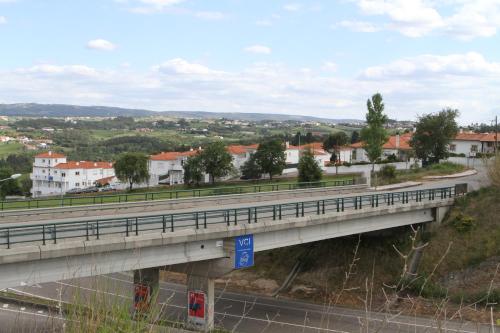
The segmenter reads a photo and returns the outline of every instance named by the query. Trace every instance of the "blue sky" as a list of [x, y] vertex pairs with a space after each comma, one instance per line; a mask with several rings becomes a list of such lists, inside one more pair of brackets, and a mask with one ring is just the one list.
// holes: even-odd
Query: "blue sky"
[[164, 110], [192, 110], [299, 114], [338, 118], [364, 118], [366, 98], [378, 91], [384, 95], [387, 112], [391, 118], [408, 119], [449, 106], [461, 109], [461, 122], [490, 122], [500, 111], [500, 0], [424, 0], [254, 1], [232, 0], [203, 1], [197, 0], [0, 0], [0, 103], [30, 102], [120, 106]]

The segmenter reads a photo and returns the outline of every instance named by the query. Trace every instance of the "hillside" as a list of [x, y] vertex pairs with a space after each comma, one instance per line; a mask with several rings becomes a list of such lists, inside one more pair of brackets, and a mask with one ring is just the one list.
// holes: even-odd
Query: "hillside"
[[252, 121], [272, 120], [283, 121], [291, 120], [300, 121], [312, 121], [332, 123], [342, 123], [363, 122], [362, 120], [350, 119], [331, 119], [299, 115], [275, 114], [249, 113], [207, 112], [205, 111], [156, 111], [103, 106], [84, 106], [57, 104], [20, 103], [18, 104], [0, 104], [0, 115], [9, 116], [53, 117], [106, 117], [127, 116], [136, 117], [159, 116], [166, 116], [170, 117], [204, 119], [224, 118], [233, 120]]
[[[489, 310], [486, 305], [496, 304], [496, 311], [500, 311], [500, 227], [500, 189], [489, 188], [469, 194], [466, 198], [458, 201], [441, 226], [431, 232], [419, 232], [412, 243], [414, 233], [411, 228], [406, 227], [383, 232], [347, 237], [269, 251], [256, 255], [256, 265], [252, 270], [234, 272], [231, 277], [218, 281], [230, 288], [259, 292], [263, 290], [270, 294], [280, 285], [298, 260], [302, 262], [302, 269], [291, 286], [279, 295], [287, 297], [307, 299], [332, 306], [338, 304], [362, 308], [368, 306], [375, 311], [388, 308], [412, 314], [435, 315], [435, 311], [446, 311], [452, 314], [458, 312], [469, 319], [488, 320]], [[411, 247], [427, 243], [416, 276], [406, 279], [401, 279], [405, 268], [404, 256], [408, 254], [409, 263], [413, 254]], [[399, 302], [394, 302], [396, 293], [399, 297]]]

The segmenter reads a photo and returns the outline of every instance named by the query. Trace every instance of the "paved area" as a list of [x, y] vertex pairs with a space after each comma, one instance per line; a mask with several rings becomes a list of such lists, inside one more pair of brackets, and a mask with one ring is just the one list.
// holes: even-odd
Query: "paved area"
[[[215, 312], [217, 325], [233, 332], [251, 333], [262, 332], [284, 333], [307, 332], [335, 332], [339, 333], [356, 332], [414, 332], [418, 333], [429, 332], [436, 332], [493, 333], [492, 326], [463, 321], [436, 320], [432, 318], [411, 317], [373, 311], [369, 312], [331, 306], [314, 304], [254, 295], [247, 295], [218, 290], [216, 294]], [[14, 289], [20, 292], [51, 298], [55, 300], [72, 301], [77, 295], [79, 300], [88, 300], [95, 299], [96, 289], [105, 295], [108, 305], [116, 302], [125, 306], [132, 303], [132, 280], [130, 274], [120, 273], [107, 276], [70, 280]], [[186, 299], [185, 286], [176, 284], [162, 282], [158, 300], [163, 309], [162, 316], [171, 320], [184, 321], [186, 312]], [[3, 313], [3, 319], [7, 322], [13, 321], [14, 311], [11, 315]], [[24, 312], [23, 318], [28, 315]]]

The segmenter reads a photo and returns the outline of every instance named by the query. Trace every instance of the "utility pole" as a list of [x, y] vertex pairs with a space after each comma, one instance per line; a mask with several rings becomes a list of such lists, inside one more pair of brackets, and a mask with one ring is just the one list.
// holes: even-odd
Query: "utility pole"
[[498, 150], [498, 116], [496, 116], [495, 119], [495, 149], [494, 147], [495, 154], [495, 156]]

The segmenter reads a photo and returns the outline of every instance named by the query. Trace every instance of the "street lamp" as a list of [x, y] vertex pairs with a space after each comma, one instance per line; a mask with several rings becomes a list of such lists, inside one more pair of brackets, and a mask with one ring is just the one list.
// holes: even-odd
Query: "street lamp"
[[22, 175], [20, 174], [14, 174], [9, 177], [1, 180], [0, 181], [1, 182], [2, 182], [12, 179], [16, 179], [20, 177]]

